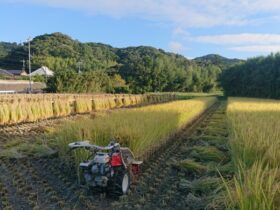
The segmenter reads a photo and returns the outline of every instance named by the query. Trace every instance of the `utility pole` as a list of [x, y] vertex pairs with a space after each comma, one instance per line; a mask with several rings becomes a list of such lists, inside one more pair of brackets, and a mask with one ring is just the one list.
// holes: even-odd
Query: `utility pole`
[[78, 72], [80, 75], [81, 71], [81, 67], [82, 61], [79, 61], [78, 64]]
[[22, 61], [23, 65], [22, 70], [25, 71], [25, 60], [23, 59]]
[[32, 93], [32, 87], [31, 72], [31, 54], [30, 50], [31, 52], [30, 47], [30, 43], [32, 40], [32, 38], [30, 37], [27, 39], [28, 43], [28, 47], [29, 57], [28, 55], [29, 61], [29, 93]]

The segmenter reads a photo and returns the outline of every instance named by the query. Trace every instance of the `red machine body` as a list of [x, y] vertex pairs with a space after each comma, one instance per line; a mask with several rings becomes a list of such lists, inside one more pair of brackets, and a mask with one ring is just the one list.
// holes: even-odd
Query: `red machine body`
[[122, 158], [120, 153], [113, 153], [111, 159], [111, 166], [114, 167], [118, 166], [122, 166], [123, 164]]

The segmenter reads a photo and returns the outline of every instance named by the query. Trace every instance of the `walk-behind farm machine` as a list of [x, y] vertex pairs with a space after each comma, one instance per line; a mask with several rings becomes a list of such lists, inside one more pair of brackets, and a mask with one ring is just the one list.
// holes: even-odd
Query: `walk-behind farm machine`
[[127, 194], [131, 183], [140, 172], [140, 166], [142, 163], [142, 161], [136, 161], [133, 154], [129, 148], [125, 147], [121, 147], [119, 143], [112, 142], [107, 146], [104, 147], [91, 144], [87, 141], [81, 141], [77, 142], [71, 143], [70, 142], [69, 147], [71, 150], [80, 148], [81, 149], [85, 149], [90, 151], [91, 157], [87, 160], [81, 162], [79, 166], [81, 170], [84, 181], [85, 186], [92, 188], [99, 188], [104, 189], [110, 194], [116, 195], [120, 195]]

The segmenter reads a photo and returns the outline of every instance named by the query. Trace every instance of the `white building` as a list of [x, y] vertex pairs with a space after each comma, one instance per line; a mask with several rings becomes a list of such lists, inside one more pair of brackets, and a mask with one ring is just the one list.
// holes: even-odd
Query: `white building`
[[38, 75], [42, 75], [48, 77], [52, 77], [54, 74], [55, 73], [48, 68], [49, 67], [42, 66], [42, 67], [34, 71], [29, 75], [33, 76]]

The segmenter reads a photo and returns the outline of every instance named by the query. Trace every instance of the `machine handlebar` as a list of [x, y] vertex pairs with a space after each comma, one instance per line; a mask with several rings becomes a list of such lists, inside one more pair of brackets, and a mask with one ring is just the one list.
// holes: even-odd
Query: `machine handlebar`
[[120, 144], [118, 143], [111, 143], [107, 146], [103, 147], [104, 146], [99, 146], [94, 144], [90, 144], [89, 141], [77, 141], [79, 142], [75, 142], [68, 144], [68, 145], [71, 150], [79, 148], [89, 149], [100, 150], [111, 150], [116, 147], [120, 146]]

